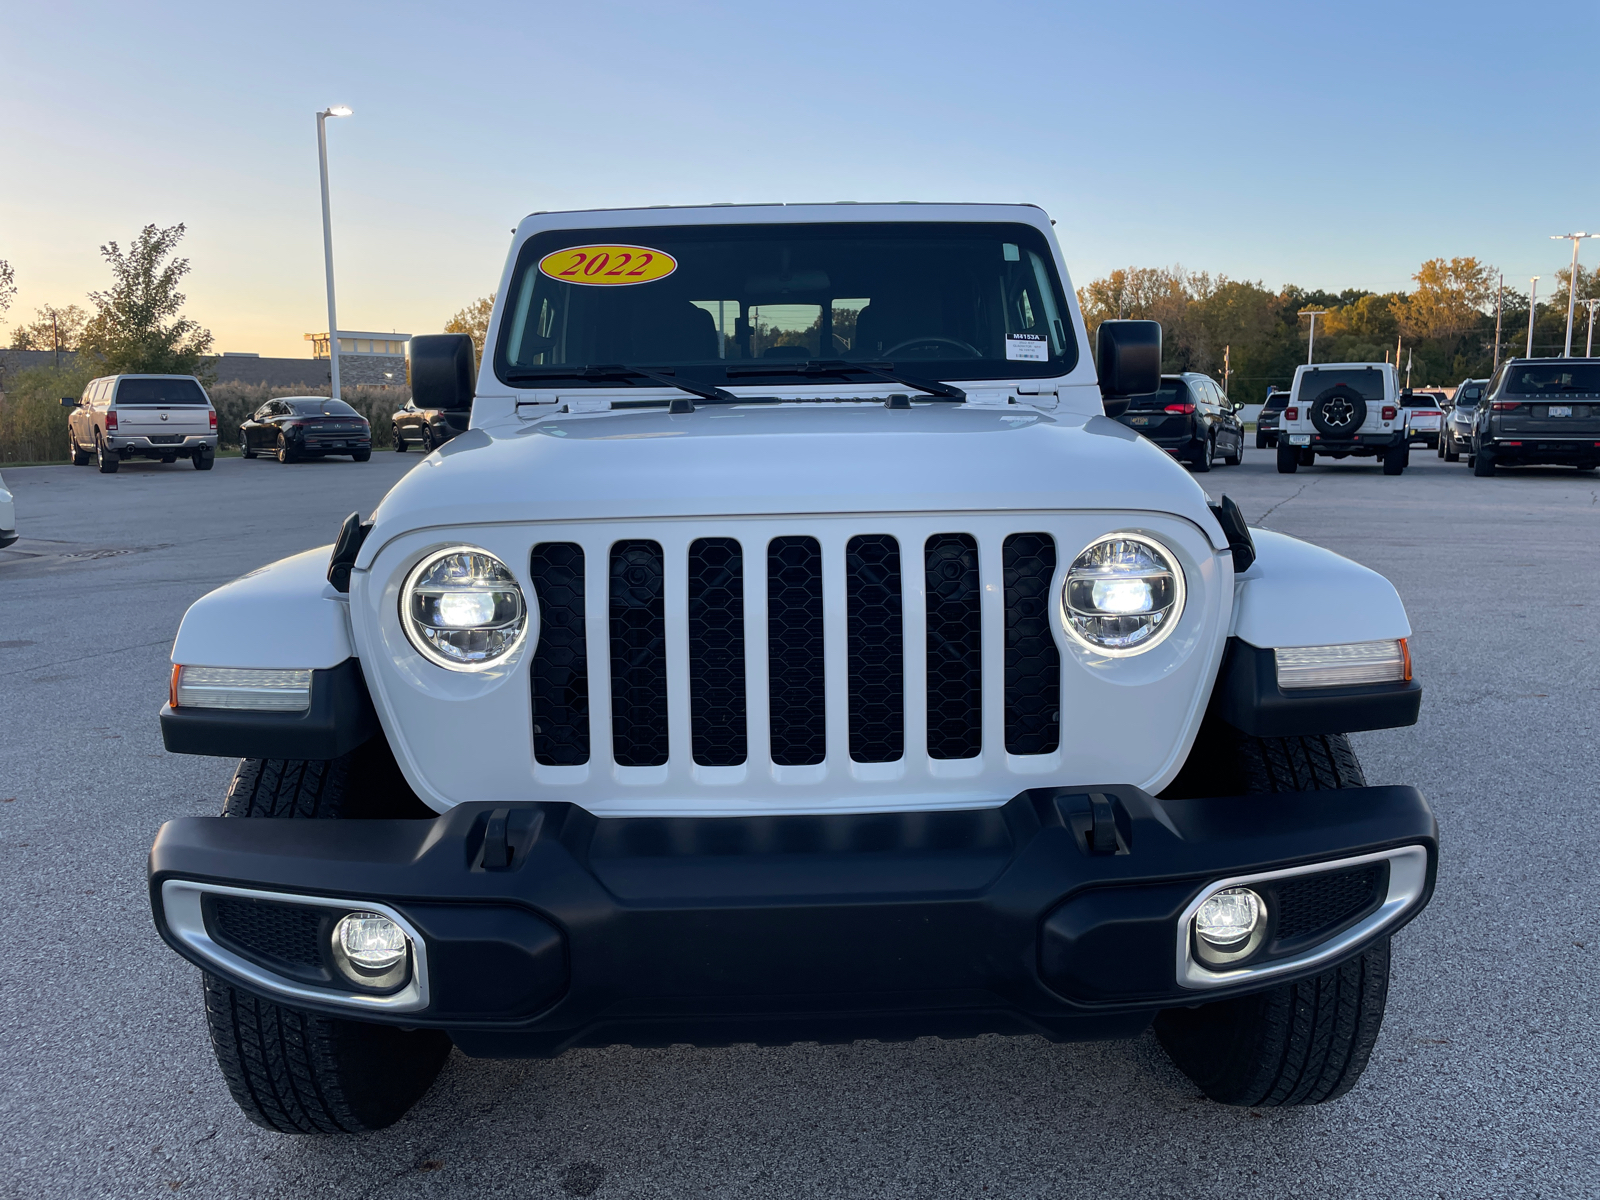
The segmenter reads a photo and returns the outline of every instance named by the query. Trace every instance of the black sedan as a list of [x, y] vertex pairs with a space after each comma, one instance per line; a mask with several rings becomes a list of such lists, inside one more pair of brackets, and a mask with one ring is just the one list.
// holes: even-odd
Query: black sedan
[[370, 425], [355, 409], [341, 400], [312, 396], [274, 399], [261, 406], [239, 429], [242, 457], [253, 458], [260, 454], [273, 455], [282, 463], [328, 455], [348, 455], [358, 462], [370, 460], [372, 444]]
[[414, 401], [409, 401], [393, 415], [393, 432], [394, 450], [404, 453], [410, 444], [417, 444], [426, 453], [466, 430], [471, 410], [448, 410], [436, 408], [418, 407]]
[[1237, 417], [1237, 410], [1211, 378], [1197, 372], [1163, 376], [1158, 392], [1133, 397], [1126, 411], [1117, 419], [1142, 434], [1195, 471], [1208, 472], [1219, 455], [1227, 465], [1239, 465], [1243, 452], [1243, 428]]

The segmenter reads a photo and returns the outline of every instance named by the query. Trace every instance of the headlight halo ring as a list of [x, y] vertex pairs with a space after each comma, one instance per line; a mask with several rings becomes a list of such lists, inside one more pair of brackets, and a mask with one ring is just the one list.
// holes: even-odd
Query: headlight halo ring
[[[427, 551], [406, 573], [399, 594], [398, 615], [400, 624], [409, 644], [428, 663], [456, 673], [474, 674], [503, 668], [529, 638], [530, 627], [537, 618], [537, 608], [508, 564], [496, 554], [479, 546], [458, 542]], [[486, 560], [504, 574], [505, 591], [514, 592], [518, 611], [514, 621], [517, 627], [514, 637], [490, 657], [475, 661], [451, 658], [421, 634], [420, 625], [412, 610], [412, 599], [425, 575], [443, 560], [460, 555], [476, 556]], [[503, 628], [512, 621], [496, 624], [458, 627], [458, 631], [465, 632], [476, 629]]]
[[[1165, 541], [1148, 532], [1132, 530], [1117, 530], [1099, 536], [1084, 546], [1067, 566], [1058, 595], [1058, 609], [1061, 626], [1069, 638], [1082, 648], [1099, 657], [1128, 658], [1148, 652], [1167, 639], [1180, 622], [1187, 603], [1187, 582], [1181, 559]], [[1151, 635], [1134, 645], [1116, 646], [1097, 643], [1080, 631], [1075, 622], [1069, 596], [1075, 573], [1084, 559], [1099, 547], [1114, 542], [1134, 542], [1152, 553], [1158, 562], [1163, 564], [1172, 581], [1173, 595], [1170, 603], [1161, 609], [1162, 617]], [[1141, 616], [1138, 612], [1121, 613], [1105, 612], [1102, 616]]]

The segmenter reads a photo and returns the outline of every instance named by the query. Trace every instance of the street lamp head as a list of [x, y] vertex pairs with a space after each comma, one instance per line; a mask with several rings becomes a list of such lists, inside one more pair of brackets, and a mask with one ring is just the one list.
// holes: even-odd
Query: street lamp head
[[342, 105], [334, 105], [325, 110], [322, 115], [336, 117], [344, 117], [352, 115], [353, 111], [350, 107]]

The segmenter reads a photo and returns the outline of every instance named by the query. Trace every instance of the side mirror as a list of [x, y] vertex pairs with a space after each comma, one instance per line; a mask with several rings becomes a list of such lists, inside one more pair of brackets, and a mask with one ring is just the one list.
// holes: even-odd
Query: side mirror
[[415, 335], [410, 342], [412, 400], [417, 408], [437, 408], [449, 410], [471, 410], [474, 392], [475, 356], [471, 337], [464, 334]]
[[74, 408], [79, 406], [79, 399], [75, 397], [61, 397], [60, 402], [63, 407], [72, 407]]
[[1161, 382], [1161, 327], [1158, 322], [1141, 320], [1112, 320], [1102, 322], [1097, 330], [1096, 367], [1106, 415], [1114, 418], [1126, 411], [1131, 397], [1158, 392]]

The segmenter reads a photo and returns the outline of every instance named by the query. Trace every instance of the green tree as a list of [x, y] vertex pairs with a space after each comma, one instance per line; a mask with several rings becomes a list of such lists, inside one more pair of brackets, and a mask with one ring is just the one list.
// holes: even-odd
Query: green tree
[[125, 254], [115, 241], [100, 247], [114, 279], [110, 289], [88, 294], [97, 309], [84, 330], [80, 349], [105, 373], [201, 374], [207, 368], [202, 359], [212, 350], [212, 335], [195, 321], [179, 314], [186, 298], [177, 288], [190, 269], [189, 259], [171, 257], [186, 228], [182, 223], [163, 230], [152, 224], [144, 227]]
[[45, 305], [36, 310], [36, 318], [32, 323], [16, 325], [11, 336], [11, 348], [15, 350], [47, 351], [51, 350], [74, 351], [79, 348], [89, 315], [77, 305], [70, 305], [60, 308], [50, 305]]
[[5, 260], [0, 260], [0, 315], [8, 310], [16, 294], [15, 276], [13, 267]]
[[444, 327], [444, 332], [466, 334], [472, 338], [478, 360], [482, 360], [485, 348], [488, 325], [492, 314], [496, 293], [491, 292], [489, 296], [477, 299], [453, 315]]

